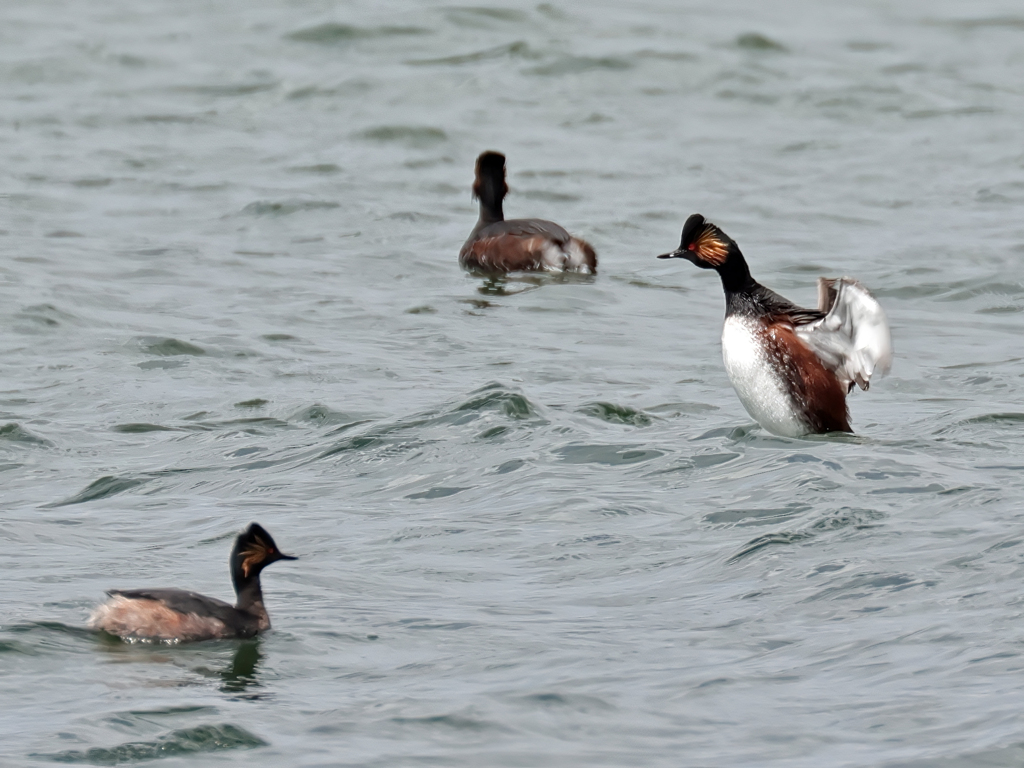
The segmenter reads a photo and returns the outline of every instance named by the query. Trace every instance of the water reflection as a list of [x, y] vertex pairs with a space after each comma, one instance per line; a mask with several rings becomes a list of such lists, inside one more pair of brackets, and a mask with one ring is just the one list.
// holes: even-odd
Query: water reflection
[[556, 284], [593, 284], [596, 280], [596, 275], [583, 274], [572, 272], [549, 272], [496, 274], [471, 271], [471, 275], [482, 279], [481, 285], [476, 288], [478, 292], [486, 296], [508, 296], [534, 290], [545, 285]]
[[[104, 633], [98, 633], [97, 637], [101, 649], [110, 655], [112, 661], [119, 663], [132, 663], [167, 664], [186, 669], [194, 674], [210, 680], [218, 680], [220, 691], [239, 698], [258, 699], [262, 696], [249, 689], [261, 688], [262, 684], [259, 679], [258, 668], [264, 656], [259, 638], [240, 641], [212, 641], [200, 644], [182, 646], [144, 643], [128, 643]], [[197, 681], [176, 681], [176, 685], [195, 685]], [[152, 683], [160, 686], [168, 684], [164, 679]]]
[[[261, 687], [256, 671], [263, 656], [260, 650], [260, 642], [257, 638], [239, 643], [229, 666], [219, 673], [222, 681], [220, 689], [225, 693], [240, 694], [244, 693], [251, 687]], [[246, 698], [259, 698], [254, 695], [250, 695]]]

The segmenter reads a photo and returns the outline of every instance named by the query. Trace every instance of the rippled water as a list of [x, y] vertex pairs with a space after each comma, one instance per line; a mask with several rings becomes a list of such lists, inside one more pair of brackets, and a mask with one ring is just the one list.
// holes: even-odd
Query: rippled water
[[[405, 3], [222, 0], [216, 3], [0, 3], [0, 462], [5, 610], [0, 633], [0, 764], [121, 764], [166, 757], [164, 765], [727, 766], [1017, 766], [1024, 760], [1022, 601], [1024, 466], [1021, 323], [1024, 299], [1023, 15], [1017, 2], [551, 3], [476, 7]], [[699, 210], [736, 237], [760, 280], [796, 301], [813, 303], [817, 275], [853, 274], [872, 287], [890, 313], [898, 356], [891, 376], [851, 400], [856, 437], [776, 439], [751, 423], [728, 385], [717, 346], [724, 300], [714, 275], [652, 257], [676, 246], [683, 219]], [[149, 647], [107, 642], [82, 629], [106, 587], [181, 586], [228, 598], [227, 554], [234, 533], [258, 519], [299, 562], [275, 565], [263, 579], [275, 630], [256, 641]], [[477, 216], [469, 191], [475, 154], [489, 147], [507, 152], [512, 191], [506, 213], [550, 217], [594, 243], [602, 260], [597, 278], [487, 281], [460, 273], [455, 255]]]

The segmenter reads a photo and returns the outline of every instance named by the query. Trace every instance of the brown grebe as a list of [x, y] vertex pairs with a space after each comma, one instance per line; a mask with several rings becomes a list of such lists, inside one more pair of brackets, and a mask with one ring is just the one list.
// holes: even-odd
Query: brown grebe
[[472, 191], [480, 203], [480, 218], [460, 251], [460, 263], [464, 268], [478, 271], [503, 273], [515, 271], [554, 271], [596, 274], [597, 260], [595, 251], [587, 242], [572, 236], [560, 226], [552, 222], [539, 219], [522, 219], [504, 220], [503, 200], [508, 191], [506, 182], [505, 155], [487, 150], [476, 160], [476, 176]]
[[260, 525], [253, 523], [236, 538], [229, 562], [232, 579], [237, 598], [234, 606], [220, 600], [184, 590], [170, 589], [109, 590], [110, 600], [96, 609], [89, 621], [91, 627], [128, 640], [179, 642], [226, 638], [248, 638], [270, 628], [270, 620], [264, 605], [260, 581], [260, 573], [267, 565], [280, 560], [294, 560], [298, 558], [281, 553], [272, 538]]
[[872, 375], [884, 375], [892, 364], [891, 332], [884, 311], [867, 289], [851, 278], [819, 279], [819, 308], [802, 309], [755, 281], [737, 244], [719, 228], [696, 213], [685, 221], [679, 248], [658, 258], [686, 258], [701, 268], [717, 270], [726, 295], [726, 314], [722, 338], [723, 357], [729, 378], [746, 410], [762, 427], [778, 435], [791, 436], [831, 432], [851, 432], [846, 397], [855, 384], [867, 391]]

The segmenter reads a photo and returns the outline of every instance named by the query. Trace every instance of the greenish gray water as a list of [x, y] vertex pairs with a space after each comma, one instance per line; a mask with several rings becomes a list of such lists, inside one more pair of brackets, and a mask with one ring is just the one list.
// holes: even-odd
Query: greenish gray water
[[[343, 766], [1018, 766], [1024, 758], [1022, 603], [1024, 207], [1021, 136], [1024, 13], [1011, 2], [554, 3], [475, 7], [434, 4], [289, 1], [195, 3], [39, 2], [0, 4], [0, 470], [6, 609], [0, 632], [0, 763]], [[890, 314], [897, 353], [893, 374], [851, 400], [856, 437], [785, 440], [750, 423], [725, 379], [718, 342], [724, 300], [714, 275], [653, 257], [675, 246], [684, 217], [697, 210], [718, 223], [741, 244], [758, 279], [797, 302], [813, 303], [817, 275], [853, 274], [873, 289]], [[234, 533], [255, 519], [301, 560], [273, 566], [263, 580], [275, 629], [255, 642], [149, 647], [106, 642], [82, 628], [107, 587], [181, 586], [228, 599], [227, 553]], [[508, 154], [511, 216], [550, 217], [594, 243], [601, 260], [596, 278], [529, 277], [490, 282], [460, 273], [455, 256], [477, 215], [469, 193], [474, 157], [485, 148]]]

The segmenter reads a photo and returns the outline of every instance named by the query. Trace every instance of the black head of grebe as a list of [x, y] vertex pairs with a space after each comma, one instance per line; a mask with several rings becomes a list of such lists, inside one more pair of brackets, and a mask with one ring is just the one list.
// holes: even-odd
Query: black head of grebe
[[231, 575], [236, 594], [235, 606], [217, 599], [178, 589], [109, 590], [110, 600], [96, 609], [90, 620], [90, 626], [128, 640], [178, 642], [222, 638], [242, 638], [251, 637], [270, 628], [270, 621], [263, 602], [260, 575], [264, 568], [277, 561], [299, 559], [282, 553], [268, 532], [255, 522], [236, 537], [229, 561]]
[[593, 248], [586, 242], [570, 235], [564, 228], [550, 221], [539, 219], [504, 219], [503, 201], [508, 192], [504, 154], [487, 150], [477, 157], [473, 193], [480, 203], [479, 220], [460, 251], [460, 263], [464, 268], [481, 272], [500, 273], [515, 271], [552, 271], [596, 274], [597, 258]]
[[737, 244], [717, 226], [709, 222], [700, 214], [692, 214], [686, 221], [682, 231], [680, 245], [675, 251], [658, 256], [659, 259], [684, 258], [704, 269], [714, 269], [719, 272], [726, 291], [738, 291], [754, 282], [751, 276], [745, 260]]
[[250, 606], [258, 600], [262, 605], [262, 596], [260, 586], [260, 575], [264, 568], [275, 562], [283, 560], [297, 560], [297, 557], [283, 554], [277, 547], [274, 541], [267, 531], [256, 523], [252, 523], [249, 528], [237, 537], [230, 556], [229, 563], [233, 585], [237, 596], [237, 607]]
[[819, 279], [819, 309], [801, 308], [753, 280], [744, 257], [735, 241], [698, 213], [686, 220], [678, 249], [657, 258], [685, 258], [701, 268], [717, 270], [726, 296], [726, 316], [722, 339], [723, 357], [731, 382], [746, 409], [766, 430], [787, 436], [850, 430], [846, 396], [855, 384], [867, 390], [872, 374], [885, 374], [892, 363], [891, 337], [884, 311], [867, 289], [851, 278]]
[[506, 179], [506, 159], [503, 154], [492, 151], [485, 151], [478, 156], [475, 169], [475, 178], [473, 186], [473, 194], [480, 204], [480, 220], [489, 223], [500, 222], [504, 220], [503, 209], [503, 200], [509, 192]]

